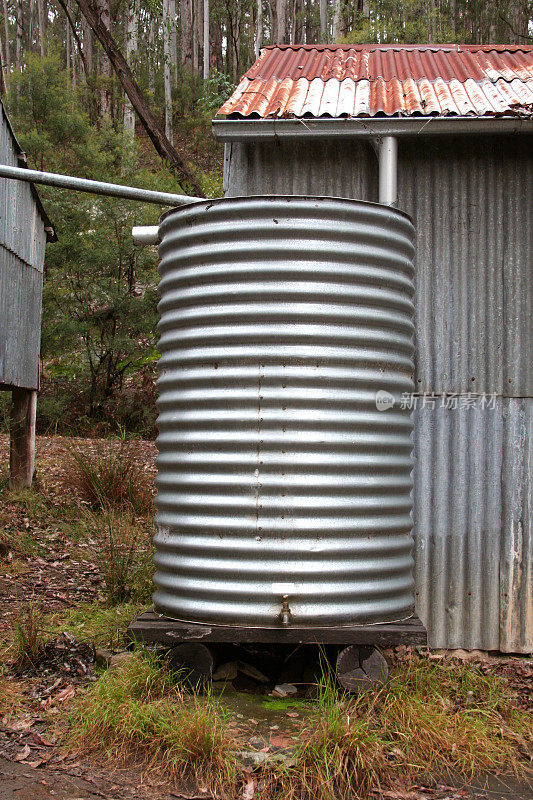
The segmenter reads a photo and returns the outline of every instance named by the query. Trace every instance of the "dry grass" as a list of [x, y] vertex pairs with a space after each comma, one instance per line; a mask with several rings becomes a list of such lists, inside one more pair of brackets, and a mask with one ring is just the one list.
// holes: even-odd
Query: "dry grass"
[[260, 798], [291, 800], [363, 800], [379, 787], [408, 786], [416, 781], [444, 778], [451, 772], [464, 778], [486, 771], [507, 771], [523, 777], [530, 771], [524, 754], [532, 741], [532, 726], [526, 714], [514, 708], [506, 684], [494, 675], [485, 676], [472, 667], [435, 664], [422, 660], [406, 668], [402, 667], [378, 693], [368, 693], [354, 699], [337, 694], [331, 678], [326, 674], [319, 689], [316, 712], [312, 725], [304, 731], [293, 760], [287, 765], [276, 765], [266, 772]]
[[40, 605], [33, 602], [18, 605], [13, 620], [13, 633], [11, 650], [13, 665], [18, 669], [35, 667], [43, 653], [45, 648], [44, 627], [44, 617]]
[[118, 512], [110, 508], [99, 515], [86, 511], [86, 520], [89, 533], [94, 544], [91, 553], [95, 563], [98, 567], [104, 580], [108, 602], [112, 606], [118, 605], [130, 600], [140, 601], [149, 599], [153, 572], [152, 559], [152, 525], [140, 524], [137, 518], [129, 511]]
[[148, 517], [153, 513], [153, 493], [151, 483], [138, 456], [136, 441], [123, 436], [118, 439], [100, 440], [94, 442], [91, 449], [73, 445], [68, 448], [68, 459], [62, 481], [67, 488], [74, 489], [79, 498], [95, 510], [126, 509], [139, 516]]
[[153, 655], [137, 652], [119, 669], [105, 673], [78, 704], [71, 718], [66, 741], [78, 750], [104, 752], [110, 759], [117, 760], [133, 755], [139, 756], [147, 763], [169, 771], [177, 778], [192, 779], [216, 793], [231, 790], [236, 786], [238, 773], [236, 760], [233, 751], [235, 745], [221, 706], [210, 697], [184, 696], [171, 673], [164, 670]]

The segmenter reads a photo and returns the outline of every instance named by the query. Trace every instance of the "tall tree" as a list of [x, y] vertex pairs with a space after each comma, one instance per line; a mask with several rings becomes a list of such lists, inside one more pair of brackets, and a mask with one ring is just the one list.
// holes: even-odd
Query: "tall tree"
[[5, 33], [5, 66], [6, 84], [9, 84], [9, 78], [11, 66], [10, 36], [9, 25], [9, 12], [7, 0], [3, 0], [4, 29]]
[[172, 94], [171, 71], [171, 21], [169, 11], [169, 0], [163, 0], [163, 23], [164, 61], [163, 65], [164, 83], [164, 106], [165, 134], [168, 140], [172, 142], [173, 136], [172, 113]]
[[138, 85], [128, 64], [108, 28], [104, 25], [97, 7], [92, 0], [76, 0], [81, 11], [88, 21], [106, 53], [125, 92], [128, 96], [137, 114], [156, 150], [169, 164], [176, 171], [184, 188], [191, 191], [200, 196], [204, 196], [201, 188], [189, 169], [166, 136], [163, 128], [151, 110], [148, 101]]
[[205, 81], [209, 78], [210, 66], [210, 11], [209, 0], [203, 0], [203, 77]]
[[[101, 82], [100, 95], [100, 115], [102, 118], [111, 117], [112, 108], [111, 99], [111, 87], [112, 69], [109, 57], [104, 49], [100, 56], [100, 78]], [[99, 14], [102, 24], [106, 29], [111, 30], [110, 0], [96, 0]]]
[[39, 42], [40, 52], [42, 59], [45, 55], [46, 49], [46, 43], [45, 39], [46, 37], [45, 14], [45, 0], [37, 0], [38, 27], [39, 31]]
[[[130, 67], [132, 66], [132, 59], [137, 52], [138, 42], [138, 0], [130, 0], [126, 14], [126, 30], [125, 34], [126, 50], [126, 59]], [[125, 94], [124, 105], [124, 118], [123, 120], [125, 133], [133, 139], [135, 131], [135, 116], [133, 107], [129, 98]]]
[[319, 0], [320, 26], [320, 34], [321, 42], [327, 42], [328, 38], [327, 33], [327, 0]]
[[340, 36], [341, 22], [341, 0], [334, 0], [333, 9], [332, 36], [332, 42], [336, 42]]
[[257, 6], [255, 38], [255, 58], [257, 59], [259, 55], [262, 45], [263, 30], [263, 0], [257, 0]]
[[23, 43], [24, 35], [24, 27], [23, 23], [24, 17], [23, 0], [17, 0], [16, 5], [16, 37], [15, 60], [15, 66], [18, 73], [22, 70], [22, 61], [24, 45]]

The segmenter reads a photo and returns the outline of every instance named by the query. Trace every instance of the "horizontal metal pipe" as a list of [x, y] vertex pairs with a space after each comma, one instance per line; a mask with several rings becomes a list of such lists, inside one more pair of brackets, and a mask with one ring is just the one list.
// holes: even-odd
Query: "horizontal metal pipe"
[[533, 119], [513, 117], [502, 118], [486, 117], [481, 118], [465, 117], [435, 117], [381, 118], [295, 119], [219, 119], [212, 122], [213, 134], [217, 140], [225, 142], [250, 141], [263, 141], [283, 139], [314, 139], [327, 138], [346, 139], [382, 136], [419, 136], [461, 134], [509, 134], [514, 133], [533, 134]]
[[134, 226], [132, 229], [132, 237], [134, 245], [155, 245], [159, 243], [159, 226]]
[[97, 181], [64, 175], [33, 170], [5, 165], [0, 165], [0, 177], [53, 186], [66, 189], [150, 203], [158, 205], [179, 206], [201, 201], [201, 198], [143, 189], [122, 185]]

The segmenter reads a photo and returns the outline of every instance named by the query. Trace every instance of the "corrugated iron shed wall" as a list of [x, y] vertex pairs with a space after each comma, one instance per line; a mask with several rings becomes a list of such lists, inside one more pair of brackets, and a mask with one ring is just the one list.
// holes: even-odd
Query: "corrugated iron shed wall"
[[[39, 387], [39, 364], [43, 270], [46, 239], [45, 222], [42, 217], [31, 185], [18, 181], [0, 179], [0, 384], [35, 389]], [[4, 110], [0, 105], [0, 163], [16, 166], [20, 166], [17, 155], [20, 151]]]
[[[414, 529], [416, 544], [417, 607], [428, 628], [432, 646], [498, 649], [508, 652], [531, 652], [533, 647], [531, 498], [532, 494], [533, 400], [531, 291], [532, 287], [533, 151], [531, 137], [491, 137], [403, 140], [399, 142], [399, 206], [413, 217], [418, 236], [416, 262], [416, 380], [419, 393], [436, 396], [419, 400], [415, 415]], [[301, 142], [294, 143], [234, 144], [227, 146], [226, 179], [227, 196], [264, 193], [327, 194], [371, 200], [377, 200], [377, 165], [370, 145], [353, 142]]]

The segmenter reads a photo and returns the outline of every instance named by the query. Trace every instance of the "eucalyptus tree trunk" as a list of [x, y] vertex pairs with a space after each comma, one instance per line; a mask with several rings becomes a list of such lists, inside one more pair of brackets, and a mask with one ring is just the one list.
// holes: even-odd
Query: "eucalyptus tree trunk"
[[170, 30], [171, 71], [172, 87], [176, 89], [178, 80], [177, 61], [177, 35], [176, 12], [176, 0], [169, 0], [168, 7], [169, 12]]
[[163, 0], [163, 37], [164, 63], [163, 67], [164, 77], [164, 97], [165, 135], [171, 143], [173, 139], [172, 118], [172, 95], [171, 72], [171, 39], [170, 26], [171, 24], [169, 12], [169, 0]]
[[4, 27], [5, 37], [5, 66], [6, 84], [8, 83], [9, 79], [11, 64], [11, 54], [9, 32], [9, 21], [8, 14], [9, 12], [7, 0], [3, 0]]
[[287, 31], [287, 0], [276, 0], [277, 31], [276, 36], [276, 44], [281, 44], [286, 43]]
[[131, 101], [146, 132], [160, 156], [167, 160], [178, 176], [183, 189], [203, 198], [204, 193], [190, 170], [166, 136], [163, 128], [151, 110], [147, 99], [137, 83], [125, 58], [108, 28], [104, 25], [98, 8], [93, 0], [76, 0], [77, 4], [99, 40], [107, 55], [124, 90]]
[[255, 43], [255, 56], [257, 60], [262, 46], [263, 24], [263, 0], [257, 0], [257, 16], [256, 20]]
[[180, 51], [182, 66], [192, 67], [192, 4], [191, 0], [180, 0], [180, 29], [181, 33], [180, 42]]
[[153, 95], [155, 88], [155, 80], [154, 55], [153, 57], [155, 46], [155, 29], [153, 15], [150, 15], [148, 38], [149, 47], [148, 50], [148, 90]]
[[23, 0], [17, 0], [16, 9], [16, 40], [15, 63], [15, 67], [18, 72], [20, 72], [22, 68], [23, 40], [24, 31], [23, 22]]
[[203, 77], [205, 81], [209, 78], [210, 68], [210, 20], [209, 13], [210, 15], [209, 0], [203, 0]]
[[[66, 68], [67, 84], [70, 85], [71, 81], [71, 49], [72, 51], [71, 43], [71, 39], [70, 24], [67, 18], [66, 23], [65, 41], [66, 47]], [[69, 4], [67, 0], [67, 11]]]
[[328, 38], [327, 33], [327, 0], [320, 0], [319, 4], [320, 24], [320, 39], [321, 43], [326, 43]]
[[46, 0], [37, 0], [38, 27], [39, 29], [39, 42], [40, 52], [42, 59], [45, 55], [46, 51], [45, 35], [46, 37], [45, 13], [44, 4]]
[[[100, 52], [100, 76], [102, 81], [102, 85], [100, 91], [100, 114], [101, 118], [111, 115], [111, 90], [112, 70], [110, 61], [105, 51]], [[106, 29], [111, 31], [110, 0], [97, 0], [97, 4], [101, 20]]]
[[332, 29], [332, 42], [336, 42], [340, 35], [341, 25], [341, 4], [340, 0], [334, 0], [333, 18]]
[[4, 75], [4, 51], [3, 44], [1, 40], [1, 34], [0, 36], [0, 95], [4, 96], [6, 92], [6, 83]]
[[203, 0], [193, 0], [192, 5], [192, 68], [195, 75], [199, 70], [199, 46], [201, 34], [203, 27], [201, 24], [201, 10], [203, 10]]
[[[137, 0], [130, 0], [126, 15], [126, 33], [125, 37], [126, 43], [126, 59], [130, 67], [132, 67], [132, 60], [137, 51], [138, 45], [138, 7]], [[135, 116], [133, 107], [127, 95], [124, 92], [124, 110], [123, 123], [125, 133], [133, 139], [135, 132]]]
[[82, 44], [86, 69], [86, 79], [93, 75], [94, 69], [93, 44], [92, 39], [92, 29], [83, 15], [82, 16]]

